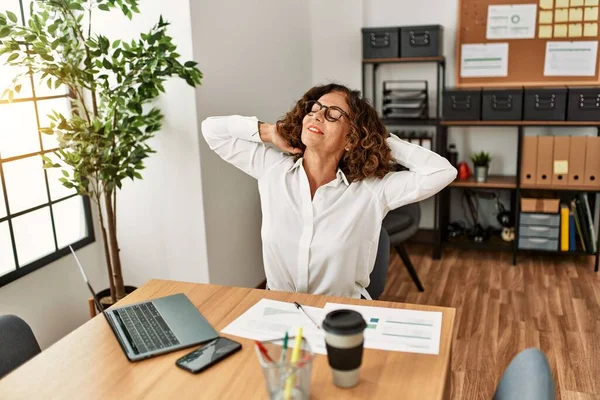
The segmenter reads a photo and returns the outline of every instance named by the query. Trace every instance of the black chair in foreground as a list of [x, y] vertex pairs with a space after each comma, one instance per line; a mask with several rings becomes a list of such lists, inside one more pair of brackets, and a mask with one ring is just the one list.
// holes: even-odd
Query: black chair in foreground
[[529, 348], [522, 351], [514, 358], [506, 369], [498, 385], [493, 400], [555, 400], [555, 395], [554, 382], [549, 364], [547, 359], [543, 352], [536, 348]]
[[12, 315], [0, 315], [0, 379], [42, 351], [31, 329], [27, 323], [19, 317]]

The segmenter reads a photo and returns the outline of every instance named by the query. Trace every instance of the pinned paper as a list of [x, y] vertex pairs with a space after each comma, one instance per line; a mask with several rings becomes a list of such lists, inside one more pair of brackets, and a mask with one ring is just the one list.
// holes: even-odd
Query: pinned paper
[[584, 0], [571, 0], [570, 2], [570, 6], [573, 7], [580, 7], [584, 5]]
[[587, 21], [598, 21], [598, 17], [599, 13], [598, 11], [598, 7], [586, 7], [585, 10], [584, 20]]
[[560, 174], [568, 174], [568, 169], [569, 164], [568, 160], [555, 160], [554, 163], [554, 173], [555, 175]]
[[585, 0], [585, 5], [588, 6], [598, 6], [600, 0]]
[[542, 24], [551, 24], [553, 21], [553, 12], [551, 11], [540, 11], [539, 18], [539, 23]]
[[583, 9], [581, 8], [574, 8], [569, 10], [569, 21], [572, 22], [577, 22], [582, 21], [583, 17]]
[[578, 23], [576, 24], [569, 24], [569, 29], [568, 36], [571, 37], [581, 37], [583, 33], [583, 29], [582, 24]]
[[539, 29], [538, 36], [540, 38], [552, 38], [552, 32], [553, 30], [551, 25], [539, 25]]
[[568, 21], [569, 13], [567, 9], [563, 9], [565, 10], [556, 10], [555, 13], [554, 18], [556, 23], [566, 22]]
[[554, 37], [557, 38], [567, 37], [567, 25], [565, 24], [558, 24], [554, 26]]
[[569, 0], [556, 0], [556, 8], [568, 8], [569, 6]]
[[554, 4], [554, 0], [541, 0], [539, 1], [540, 5], [540, 8], [543, 9], [553, 9]]
[[588, 37], [597, 37], [598, 35], [598, 23], [587, 23], [584, 25], [584, 29], [583, 36]]

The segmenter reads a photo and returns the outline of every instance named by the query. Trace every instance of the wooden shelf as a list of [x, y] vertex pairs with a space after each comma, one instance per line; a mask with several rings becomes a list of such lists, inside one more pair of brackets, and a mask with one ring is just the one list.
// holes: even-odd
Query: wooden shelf
[[444, 126], [581, 126], [600, 127], [600, 121], [441, 121], [440, 124]]
[[381, 120], [384, 125], [388, 125], [411, 126], [435, 126], [440, 122], [439, 119], [409, 119], [391, 118], [381, 117]]
[[484, 188], [507, 189], [516, 189], [517, 183], [516, 177], [514, 176], [490, 175], [487, 182], [476, 182], [474, 176], [467, 180], [456, 180], [449, 185], [455, 187], [478, 188]]
[[400, 63], [423, 62], [444, 62], [446, 57], [440, 56], [438, 57], [412, 57], [402, 58], [381, 58], [367, 59], [363, 59], [362, 63], [365, 64], [393, 63]]
[[526, 184], [521, 184], [521, 189], [534, 190], [543, 190], [566, 191], [572, 191], [595, 192], [600, 192], [600, 186], [596, 187], [592, 187], [579, 185], [575, 186], [562, 186], [544, 185]]

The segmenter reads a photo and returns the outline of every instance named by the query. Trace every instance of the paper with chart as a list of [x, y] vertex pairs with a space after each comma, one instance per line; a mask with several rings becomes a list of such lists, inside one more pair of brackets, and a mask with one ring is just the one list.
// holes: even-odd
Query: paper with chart
[[488, 44], [463, 44], [461, 47], [461, 68], [460, 73], [461, 77], [506, 77], [508, 74], [508, 65], [509, 43], [490, 43]]
[[584, 41], [552, 42], [548, 41], [546, 45], [544, 76], [594, 76], [596, 72], [596, 68], [598, 45], [598, 41]]
[[[283, 338], [286, 332], [294, 336], [298, 327], [303, 327], [303, 335], [309, 343], [314, 353], [326, 354], [323, 330], [319, 329], [292, 303], [277, 301], [266, 299], [262, 299], [220, 332], [255, 340], [267, 340]], [[304, 310], [320, 325], [324, 318], [323, 309], [314, 307], [303, 306]], [[293, 346], [293, 342], [290, 342], [289, 346]]]
[[327, 303], [323, 309], [323, 315], [338, 309], [350, 309], [360, 312], [367, 323], [364, 346], [365, 348], [439, 355], [442, 318], [442, 312], [422, 311], [351, 305], [332, 303]]
[[536, 25], [537, 8], [537, 4], [524, 4], [522, 5], [492, 5], [488, 6], [488, 13], [486, 39], [521, 39], [534, 38]]

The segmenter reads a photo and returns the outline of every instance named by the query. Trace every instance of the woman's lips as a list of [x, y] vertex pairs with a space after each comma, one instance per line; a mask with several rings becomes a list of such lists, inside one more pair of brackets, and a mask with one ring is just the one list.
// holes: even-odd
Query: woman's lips
[[320, 129], [312, 125], [308, 127], [308, 131], [312, 132], [311, 133], [323, 135], [323, 133]]

